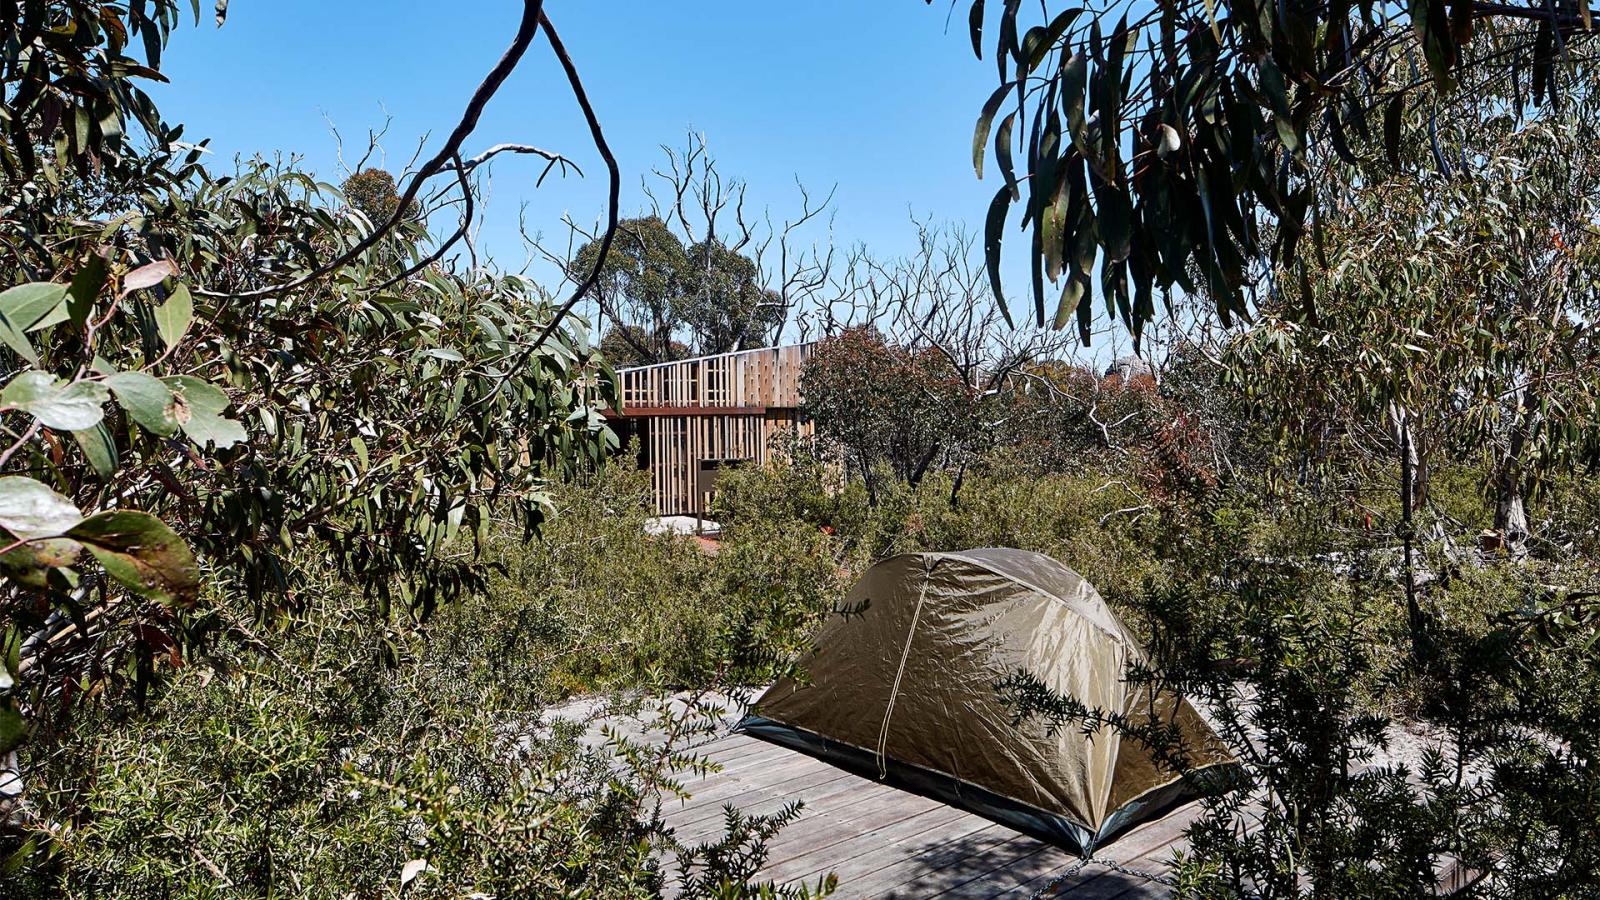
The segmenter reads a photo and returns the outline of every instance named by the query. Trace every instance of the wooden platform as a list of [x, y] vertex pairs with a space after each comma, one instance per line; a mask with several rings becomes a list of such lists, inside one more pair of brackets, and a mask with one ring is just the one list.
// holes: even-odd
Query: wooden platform
[[[799, 753], [741, 735], [727, 735], [695, 749], [723, 767], [721, 771], [685, 785], [693, 796], [687, 801], [670, 801], [662, 810], [684, 844], [714, 840], [721, 834], [724, 806], [730, 803], [750, 814], [771, 813], [798, 799], [805, 805], [800, 817], [771, 842], [768, 862], [760, 877], [781, 884], [797, 882], [813, 884], [831, 872], [839, 876], [838, 898], [947, 898], [1030, 897], [1075, 863], [1076, 857], [988, 820], [924, 798], [859, 778]], [[1097, 855], [1143, 873], [1164, 874], [1189, 820], [1181, 809], [1176, 814], [1141, 827], [1100, 850]], [[1062, 884], [1055, 896], [1102, 900], [1169, 896], [1170, 890], [1161, 884], [1092, 863]]]
[[701, 463], [742, 461], [761, 466], [770, 458], [772, 440], [781, 429], [809, 435], [812, 426], [801, 414], [800, 381], [812, 344], [739, 351], [619, 370], [623, 408], [606, 414], [614, 429], [632, 441], [642, 467], [650, 470], [657, 513], [662, 516], [704, 513], [709, 485], [702, 480]]

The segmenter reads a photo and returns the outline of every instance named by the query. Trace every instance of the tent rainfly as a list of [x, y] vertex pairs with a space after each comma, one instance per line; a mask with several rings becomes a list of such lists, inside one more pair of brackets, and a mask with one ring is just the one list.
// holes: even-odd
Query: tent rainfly
[[1088, 736], [1073, 727], [1052, 732], [1038, 720], [1019, 723], [996, 689], [997, 680], [1026, 670], [1058, 694], [1078, 699], [1087, 707], [1175, 724], [1197, 772], [1209, 777], [1230, 775], [1235, 766], [1217, 737], [1183, 697], [1126, 682], [1125, 667], [1145, 658], [1137, 641], [1084, 578], [1047, 556], [1010, 549], [985, 549], [954, 553], [908, 554], [886, 560], [868, 571], [846, 600], [859, 614], [833, 617], [822, 630], [800, 678], [781, 680], [766, 691], [736, 727], [741, 732], [803, 752], [851, 771], [976, 813], [1075, 852], [1090, 853], [1135, 825], [1161, 816], [1197, 796], [1196, 784], [1159, 764], [1145, 746], [1108, 728]]

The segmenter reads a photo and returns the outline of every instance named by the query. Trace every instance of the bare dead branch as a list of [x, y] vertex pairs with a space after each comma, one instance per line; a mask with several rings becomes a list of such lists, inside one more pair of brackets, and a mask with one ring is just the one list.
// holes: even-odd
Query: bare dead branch
[[531, 349], [536, 350], [553, 334], [565, 317], [599, 281], [619, 226], [621, 175], [620, 169], [574, 63], [548, 18], [540, 13], [546, 35], [563, 69], [573, 93], [581, 108], [597, 150], [606, 164], [609, 182], [607, 223], [593, 269], [555, 314]]
[[207, 296], [229, 296], [236, 299], [258, 299], [272, 296], [310, 284], [340, 270], [376, 245], [403, 223], [426, 183], [452, 160], [458, 158], [462, 146], [475, 130], [484, 110], [522, 60], [542, 23], [549, 27], [543, 12], [544, 0], [524, 0], [524, 13], [511, 46], [474, 93], [462, 118], [437, 154], [421, 167], [409, 181], [395, 212], [388, 221], [330, 262], [305, 275], [282, 284], [236, 294], [220, 295], [207, 291], [196, 291]]

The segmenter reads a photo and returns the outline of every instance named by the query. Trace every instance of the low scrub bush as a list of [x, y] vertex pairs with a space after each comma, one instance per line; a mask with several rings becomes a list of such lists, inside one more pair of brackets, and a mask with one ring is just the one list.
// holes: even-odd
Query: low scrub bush
[[715, 677], [751, 685], [770, 681], [785, 655], [776, 648], [796, 651], [841, 591], [842, 574], [821, 530], [778, 515], [747, 519], [727, 528], [714, 555], [686, 535], [645, 533], [646, 520], [654, 514], [646, 473], [609, 468], [555, 492], [557, 515], [545, 530], [545, 539], [530, 545], [503, 534], [487, 550], [499, 562], [499, 573], [491, 579], [490, 592], [505, 609], [514, 610], [520, 626], [540, 634], [553, 655], [552, 677], [565, 693], [624, 688], [656, 682], [696, 687]]
[[[684, 743], [721, 721], [698, 713], [680, 714], [677, 743], [657, 746], [578, 740], [585, 728], [546, 715], [572, 694], [626, 693], [636, 704], [681, 688], [763, 683], [797, 654], [837, 591], [838, 571], [819, 546], [822, 533], [756, 525], [736, 531], [716, 557], [682, 536], [645, 534], [649, 486], [640, 474], [613, 469], [556, 488], [552, 499], [560, 514], [534, 544], [498, 528], [480, 549], [460, 544], [458, 554], [480, 554], [496, 571], [488, 591], [440, 609], [425, 623], [394, 625], [333, 575], [309, 584], [298, 611], [268, 627], [226, 615], [206, 656], [191, 658], [142, 706], [129, 697], [94, 699], [78, 708], [72, 725], [27, 748], [28, 791], [0, 850], [10, 859], [0, 884], [10, 896], [126, 897], [326, 896], [557, 896], [633, 897], [654, 895], [672, 881], [691, 895], [749, 892], [766, 840], [793, 816], [739, 817], [726, 836], [699, 847], [679, 847], [656, 813], [676, 779], [703, 766]], [[671, 872], [661, 862], [683, 856]]]
[[216, 657], [188, 665], [143, 712], [121, 704], [88, 707], [70, 735], [33, 761], [26, 846], [12, 849], [20, 894], [90, 897], [387, 896], [398, 892], [406, 875], [408, 896], [461, 896], [463, 886], [497, 896], [562, 894], [585, 889], [612, 896], [647, 894], [660, 879], [651, 859], [649, 820], [640, 813], [637, 772], [615, 772], [605, 757], [583, 751], [571, 736], [541, 727], [551, 665], [544, 638], [483, 601], [444, 611], [424, 632], [400, 634], [375, 621], [334, 584], [328, 584], [306, 611], [274, 635], [270, 652], [242, 632], [218, 645]]

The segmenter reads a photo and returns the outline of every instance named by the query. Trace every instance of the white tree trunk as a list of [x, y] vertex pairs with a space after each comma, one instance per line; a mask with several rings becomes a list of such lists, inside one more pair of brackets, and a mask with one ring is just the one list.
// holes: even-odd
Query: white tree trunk
[[1507, 462], [1502, 462], [1502, 470], [1495, 479], [1495, 512], [1494, 529], [1504, 536], [1506, 551], [1515, 558], [1526, 555], [1526, 542], [1529, 535], [1529, 524], [1527, 516], [1524, 494], [1521, 488], [1521, 480]]

